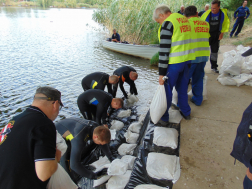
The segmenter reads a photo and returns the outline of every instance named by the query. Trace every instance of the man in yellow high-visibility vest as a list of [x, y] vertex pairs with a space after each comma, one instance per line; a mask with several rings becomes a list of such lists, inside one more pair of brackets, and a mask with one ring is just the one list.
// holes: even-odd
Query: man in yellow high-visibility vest
[[209, 37], [210, 37], [209, 30], [209, 23], [205, 21], [200, 18], [198, 18], [197, 8], [194, 6], [188, 6], [185, 10], [185, 15], [189, 20], [192, 26], [192, 43], [194, 46], [195, 53], [196, 59], [191, 61], [191, 67], [189, 73], [189, 78], [192, 78], [192, 91], [193, 95], [191, 99], [190, 99], [195, 105], [200, 106], [203, 100], [203, 79], [205, 74], [204, 69], [205, 66], [207, 61], [210, 54]]
[[[187, 18], [182, 15], [178, 13], [172, 13], [167, 5], [158, 5], [154, 11], [153, 15], [153, 19], [161, 25], [159, 31], [160, 48], [159, 53], [159, 85], [165, 85], [166, 94], [167, 102], [167, 110], [159, 122], [159, 124], [165, 125], [169, 124], [169, 116], [168, 111], [171, 105], [172, 97], [172, 90], [174, 85], [178, 93], [178, 105], [180, 109], [182, 116], [186, 119], [190, 119], [191, 108], [188, 103], [188, 97], [187, 93], [188, 85], [189, 66], [191, 61], [195, 59], [194, 47], [191, 43], [191, 26]], [[164, 75], [168, 77], [168, 79], [165, 83], [163, 79]]]

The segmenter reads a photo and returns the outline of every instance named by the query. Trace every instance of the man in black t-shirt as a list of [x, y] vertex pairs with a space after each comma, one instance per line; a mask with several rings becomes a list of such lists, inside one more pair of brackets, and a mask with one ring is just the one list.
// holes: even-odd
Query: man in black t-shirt
[[107, 113], [108, 108], [110, 107], [114, 109], [118, 109], [123, 107], [123, 100], [119, 98], [113, 98], [112, 95], [104, 91], [97, 89], [90, 89], [78, 96], [77, 102], [79, 109], [84, 118], [88, 120], [92, 120], [96, 121], [100, 126], [100, 124], [104, 124], [106, 123]]
[[115, 30], [114, 28], [112, 36], [112, 41], [115, 42], [120, 42], [120, 35], [116, 32], [116, 28]]
[[87, 157], [93, 156], [92, 151], [97, 148], [101, 148], [101, 149], [111, 162], [115, 159], [112, 155], [108, 145], [110, 141], [111, 137], [110, 131], [107, 127], [103, 126], [99, 126], [96, 122], [83, 119], [79, 118], [69, 118], [60, 121], [56, 123], [56, 127], [57, 131], [61, 134], [64, 139], [65, 137], [68, 147], [67, 151], [62, 157], [60, 163], [68, 173], [72, 179], [76, 184], [81, 177], [85, 177], [91, 179], [98, 179], [102, 175], [106, 174], [106, 168], [100, 171], [95, 173], [87, 168], [86, 166], [93, 162], [89, 162], [90, 159]]
[[[115, 70], [113, 74], [121, 77], [119, 79], [119, 84], [120, 88], [123, 93], [124, 97], [126, 98], [128, 97], [123, 86], [124, 82], [128, 83], [130, 86], [130, 93], [133, 94], [137, 95], [138, 94], [137, 91], [134, 81], [138, 78], [138, 75], [135, 69], [129, 66], [123, 66]], [[114, 98], [116, 95], [117, 90], [118, 86], [118, 83], [113, 85], [113, 89], [112, 94]]]
[[56, 149], [56, 130], [53, 121], [58, 115], [61, 106], [63, 106], [61, 99], [61, 93], [56, 89], [49, 87], [39, 87], [36, 91], [32, 105], [27, 108], [24, 112], [12, 118], [6, 126], [1, 130], [0, 135], [0, 189], [46, 189], [47, 184], [52, 174], [57, 170], [58, 162], [61, 156], [61, 152]]
[[112, 84], [114, 84], [118, 83], [119, 79], [118, 76], [113, 75], [111, 76], [108, 75], [108, 74], [101, 72], [94, 72], [84, 77], [82, 81], [82, 86], [84, 90], [85, 91], [91, 89], [98, 89], [103, 90], [105, 89], [105, 85], [106, 87], [107, 85], [108, 93], [112, 94]]

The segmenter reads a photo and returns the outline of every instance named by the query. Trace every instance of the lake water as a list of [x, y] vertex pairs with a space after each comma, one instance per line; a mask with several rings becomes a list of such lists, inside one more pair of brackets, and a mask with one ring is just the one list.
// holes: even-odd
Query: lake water
[[[148, 111], [149, 103], [154, 94], [158, 84], [158, 72], [156, 68], [149, 66], [149, 60], [133, 57], [110, 51], [103, 48], [101, 42], [109, 36], [109, 32], [96, 22], [92, 20], [93, 9], [50, 9], [44, 10], [38, 9], [24, 8], [0, 7], [0, 78], [0, 127], [4, 126], [10, 118], [18, 114], [31, 104], [37, 87], [47, 85], [54, 87], [61, 91], [62, 95], [62, 101], [64, 105], [56, 121], [70, 117], [81, 117], [77, 104], [77, 98], [83, 92], [81, 81], [85, 75], [96, 71], [100, 71], [112, 74], [114, 70], [122, 66], [127, 65], [134, 67], [140, 75], [136, 83], [138, 94], [139, 102], [137, 102], [139, 114], [144, 114]], [[117, 97], [122, 95], [120, 89], [118, 89]], [[129, 91], [129, 86], [124, 84], [126, 91]]]

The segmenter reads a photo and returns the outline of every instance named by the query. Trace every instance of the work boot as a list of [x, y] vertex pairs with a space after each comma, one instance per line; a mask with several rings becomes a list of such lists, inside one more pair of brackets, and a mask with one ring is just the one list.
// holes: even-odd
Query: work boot
[[170, 123], [162, 120], [161, 119], [155, 124], [155, 125], [159, 126], [157, 125], [164, 126], [165, 127], [170, 125]]
[[190, 101], [197, 106], [199, 106], [201, 105], [197, 105], [193, 99], [192, 98], [191, 96]]
[[191, 116], [190, 115], [186, 116], [183, 114], [181, 110], [179, 111], [181, 115], [182, 115], [184, 119], [189, 120], [191, 119]]

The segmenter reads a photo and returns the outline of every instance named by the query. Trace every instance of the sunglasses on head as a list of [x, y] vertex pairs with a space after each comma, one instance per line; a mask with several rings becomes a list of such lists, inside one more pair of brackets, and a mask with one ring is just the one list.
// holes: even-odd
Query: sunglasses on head
[[60, 105], [60, 109], [64, 106], [60, 99], [54, 100], [55, 99], [53, 99], [49, 97], [34, 97], [34, 99], [40, 99], [50, 101], [54, 101], [53, 103], [54, 105], [55, 101], [56, 101], [58, 100], [58, 101]]

